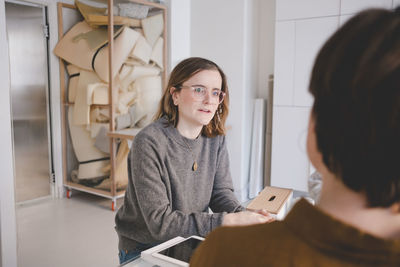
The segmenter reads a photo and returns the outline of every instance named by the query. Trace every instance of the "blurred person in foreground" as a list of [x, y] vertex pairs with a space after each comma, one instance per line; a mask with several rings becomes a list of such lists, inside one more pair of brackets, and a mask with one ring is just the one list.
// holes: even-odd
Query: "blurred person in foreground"
[[309, 90], [314, 97], [314, 101], [310, 117], [307, 142], [307, 150], [310, 160], [322, 177], [323, 183], [319, 201], [316, 208], [303, 199], [298, 202], [284, 220], [268, 224], [240, 227], [220, 227], [210, 234], [197, 250], [191, 260], [191, 266], [400, 266], [400, 11], [399, 6], [396, 10], [372, 9], [361, 12], [347, 22], [327, 41], [318, 54], [312, 72]]

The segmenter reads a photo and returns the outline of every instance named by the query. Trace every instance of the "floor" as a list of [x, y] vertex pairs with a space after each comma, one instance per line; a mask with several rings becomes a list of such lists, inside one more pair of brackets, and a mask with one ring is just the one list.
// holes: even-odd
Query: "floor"
[[[18, 257], [18, 267], [88, 267], [92, 266], [101, 267], [107, 267], [118, 266], [117, 244], [118, 240], [114, 227], [114, 220], [115, 212], [110, 210], [111, 200], [101, 197], [85, 193], [73, 191], [71, 199], [56, 199], [46, 198], [23, 204], [17, 205]], [[122, 204], [123, 199], [118, 199], [117, 208]]]
[[[18, 267], [111, 267], [119, 265], [117, 244], [118, 240], [114, 227], [115, 212], [111, 211], [111, 200], [109, 199], [86, 193], [73, 191], [71, 199], [52, 199], [50, 195], [49, 158], [46, 133], [46, 125], [44, 120], [32, 120], [28, 121], [13, 121], [15, 170], [16, 174], [15, 184], [16, 188], [17, 238]], [[117, 208], [122, 204], [123, 199], [118, 199]]]

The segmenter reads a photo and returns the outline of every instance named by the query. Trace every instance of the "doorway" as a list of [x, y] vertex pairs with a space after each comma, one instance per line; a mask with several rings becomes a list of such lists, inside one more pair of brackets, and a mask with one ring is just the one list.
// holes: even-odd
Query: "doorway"
[[49, 101], [50, 95], [48, 76], [48, 49], [46, 8], [42, 6], [18, 1], [5, 2], [7, 36], [9, 50], [11, 110], [12, 117], [13, 147], [15, 174], [15, 196], [17, 204], [51, 195], [51, 188], [54, 183], [53, 176], [50, 115], [51, 115]]

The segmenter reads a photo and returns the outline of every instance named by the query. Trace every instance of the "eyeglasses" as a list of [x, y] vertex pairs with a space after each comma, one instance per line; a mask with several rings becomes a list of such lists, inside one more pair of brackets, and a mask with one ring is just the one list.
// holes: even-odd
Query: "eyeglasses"
[[[192, 94], [197, 101], [203, 101], [208, 93], [208, 91], [206, 87], [195, 85], [197, 86], [187, 86], [182, 85], [178, 87], [184, 89], [184, 88], [191, 89]], [[222, 91], [219, 89], [213, 89], [210, 98], [214, 101], [211, 101], [219, 104], [222, 103], [226, 94], [226, 93]]]

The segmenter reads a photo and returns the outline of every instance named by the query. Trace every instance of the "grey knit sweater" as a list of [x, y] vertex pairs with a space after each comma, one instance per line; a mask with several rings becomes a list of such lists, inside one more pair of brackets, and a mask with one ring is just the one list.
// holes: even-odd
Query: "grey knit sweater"
[[[180, 135], [176, 128], [168, 124], [166, 119], [162, 118], [143, 129], [135, 138], [128, 160], [129, 183], [125, 194], [124, 203], [118, 211], [115, 218], [116, 228], [119, 238], [119, 249], [131, 251], [137, 247], [137, 243], [148, 244], [159, 243], [178, 236], [185, 236], [195, 235], [204, 236], [222, 223], [222, 218], [226, 212], [235, 212], [244, 210], [234, 195], [229, 166], [229, 161], [224, 136], [219, 136], [212, 138], [201, 136], [194, 140], [188, 139]], [[199, 165], [197, 171], [191, 170], [195, 159]], [[208, 213], [208, 206], [214, 213]]]

